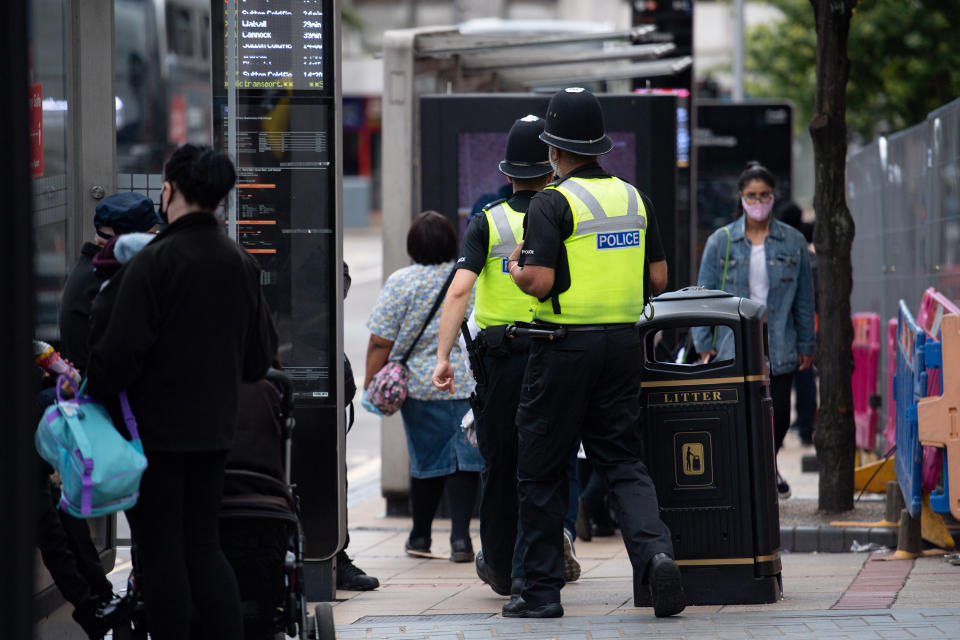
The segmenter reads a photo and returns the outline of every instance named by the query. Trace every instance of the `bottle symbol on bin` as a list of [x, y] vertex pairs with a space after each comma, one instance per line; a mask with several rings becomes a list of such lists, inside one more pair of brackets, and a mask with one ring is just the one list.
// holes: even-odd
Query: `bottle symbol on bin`
[[704, 454], [703, 444], [699, 443], [687, 443], [682, 445], [681, 452], [683, 463], [683, 471], [685, 475], [702, 475], [705, 471], [703, 458]]

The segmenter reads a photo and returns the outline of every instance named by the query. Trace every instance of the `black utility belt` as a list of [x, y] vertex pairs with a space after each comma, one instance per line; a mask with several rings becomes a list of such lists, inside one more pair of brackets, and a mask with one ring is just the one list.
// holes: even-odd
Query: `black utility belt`
[[511, 325], [493, 325], [481, 330], [476, 334], [476, 342], [481, 348], [483, 353], [489, 353], [501, 349], [505, 349], [512, 353], [526, 351], [529, 347], [529, 337], [525, 334], [517, 334], [511, 330], [515, 328]]
[[636, 326], [632, 323], [581, 324], [562, 325], [544, 322], [524, 323], [518, 322], [512, 327], [517, 333], [521, 332], [532, 337], [539, 337], [553, 339], [561, 337], [567, 333], [606, 331], [629, 329], [633, 330]]

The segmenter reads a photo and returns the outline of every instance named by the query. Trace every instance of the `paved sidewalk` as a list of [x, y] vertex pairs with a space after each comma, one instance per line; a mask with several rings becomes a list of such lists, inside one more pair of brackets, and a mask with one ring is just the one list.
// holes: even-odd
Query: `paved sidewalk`
[[485, 618], [479, 619], [442, 620], [443, 616], [404, 622], [396, 620], [338, 627], [337, 638], [364, 638], [446, 640], [504, 639], [543, 640], [630, 638], [634, 640], [670, 638], [698, 640], [708, 638], [729, 640], [767, 638], [812, 638], [853, 640], [915, 638], [960, 638], [960, 612], [941, 609], [916, 610], [873, 610], [853, 612], [823, 612], [819, 611], [689, 614], [667, 619], [658, 619], [643, 614], [572, 618], [568, 617], [556, 620], [524, 621]]
[[[350, 508], [350, 553], [357, 565], [381, 580], [380, 590], [363, 593], [340, 591], [333, 609], [338, 638], [382, 638], [438, 640], [470, 640], [480, 638], [515, 638], [519, 640], [635, 638], [848, 638], [852, 639], [911, 638], [960, 638], [960, 569], [936, 557], [890, 562], [880, 560], [881, 553], [782, 553], [784, 599], [770, 605], [689, 606], [681, 616], [665, 620], [655, 619], [650, 608], [633, 608], [631, 567], [619, 536], [577, 542], [576, 549], [583, 569], [581, 580], [567, 585], [562, 592], [565, 618], [549, 621], [504, 620], [499, 614], [504, 601], [477, 578], [473, 563], [456, 564], [444, 559], [419, 559], [406, 556], [402, 547], [411, 526], [410, 518], [385, 517], [385, 500], [375, 495]], [[791, 441], [781, 454], [781, 468], [801, 496], [816, 498], [816, 474], [799, 474], [799, 456], [806, 451]], [[449, 520], [437, 519], [434, 524], [433, 552], [449, 554]], [[856, 514], [873, 518], [878, 505], [859, 505]], [[479, 538], [474, 520], [473, 543], [479, 549]], [[792, 516], [802, 520], [808, 505]], [[811, 513], [812, 524], [825, 517]]]

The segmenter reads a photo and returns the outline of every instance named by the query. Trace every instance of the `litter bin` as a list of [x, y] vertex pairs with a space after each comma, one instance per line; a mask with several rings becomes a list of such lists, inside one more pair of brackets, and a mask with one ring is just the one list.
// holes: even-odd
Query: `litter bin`
[[[689, 605], [772, 603], [782, 597], [778, 498], [776, 493], [772, 403], [769, 393], [765, 306], [722, 292], [692, 287], [660, 296], [654, 300], [655, 316], [636, 325], [645, 350], [641, 388], [645, 460], [656, 487], [661, 517], [669, 528]], [[712, 340], [716, 330], [719, 358], [702, 365], [687, 337], [694, 328]], [[634, 605], [649, 606], [649, 591], [634, 575]]]

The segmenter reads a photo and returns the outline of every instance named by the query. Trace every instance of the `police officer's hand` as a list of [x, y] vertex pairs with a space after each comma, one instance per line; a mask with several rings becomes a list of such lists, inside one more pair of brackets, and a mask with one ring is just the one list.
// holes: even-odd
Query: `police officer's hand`
[[712, 358], [716, 356], [717, 352], [714, 350], [708, 350], [700, 354], [700, 360], [701, 364], [709, 363]]
[[814, 354], [799, 354], [798, 357], [798, 369], [801, 371], [805, 370], [811, 367], [813, 363], [814, 359]]
[[455, 386], [454, 377], [454, 371], [449, 359], [443, 360], [438, 359], [432, 378], [432, 382], [437, 389], [442, 390], [447, 390], [450, 394], [454, 393]]

